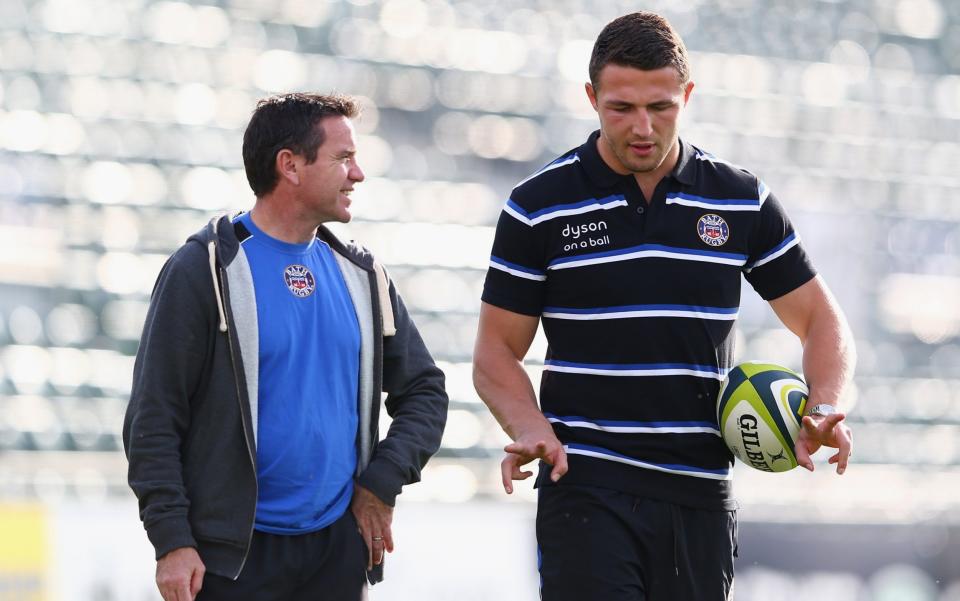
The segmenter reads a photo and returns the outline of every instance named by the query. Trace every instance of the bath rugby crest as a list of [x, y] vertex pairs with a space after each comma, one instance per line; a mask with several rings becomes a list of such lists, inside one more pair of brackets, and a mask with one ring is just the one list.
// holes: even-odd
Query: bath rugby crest
[[316, 285], [315, 278], [308, 268], [302, 265], [294, 264], [286, 267], [284, 271], [284, 280], [289, 290], [296, 296], [301, 298], [305, 298], [309, 296], [314, 292]]
[[711, 246], [721, 246], [729, 239], [729, 228], [725, 220], [717, 214], [705, 214], [699, 220], [697, 226], [697, 230], [700, 237], [703, 242]]

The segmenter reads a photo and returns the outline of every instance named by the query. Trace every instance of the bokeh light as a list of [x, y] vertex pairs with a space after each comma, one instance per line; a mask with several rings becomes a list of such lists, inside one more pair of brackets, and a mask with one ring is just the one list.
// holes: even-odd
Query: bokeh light
[[295, 90], [301, 88], [306, 76], [306, 66], [302, 57], [292, 52], [281, 50], [268, 50], [258, 57], [253, 68], [253, 83], [262, 90], [268, 92], [275, 92], [285, 90]]
[[96, 316], [90, 308], [84, 305], [69, 303], [64, 303], [53, 308], [46, 317], [46, 328], [47, 334], [53, 344], [60, 346], [77, 346], [84, 345], [90, 342], [96, 333], [97, 329], [97, 323]]

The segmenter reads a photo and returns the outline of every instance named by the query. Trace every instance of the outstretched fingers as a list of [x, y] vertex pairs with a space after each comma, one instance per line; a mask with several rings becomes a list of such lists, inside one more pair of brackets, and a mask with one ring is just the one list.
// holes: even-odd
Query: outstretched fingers
[[547, 451], [547, 443], [543, 439], [531, 445], [520, 441], [516, 441], [509, 444], [504, 447], [505, 452], [517, 455], [523, 460], [521, 464], [526, 463], [537, 458], [543, 458]]
[[850, 429], [844, 422], [845, 414], [837, 413], [816, 420], [812, 417], [806, 415], [802, 421], [802, 429], [795, 445], [795, 454], [798, 464], [811, 471], [815, 471], [811, 457], [822, 445], [838, 449], [838, 452], [831, 457], [827, 462], [837, 465], [837, 473], [842, 475], [846, 470], [852, 451], [852, 433]]
[[814, 471], [814, 466], [811, 458], [809, 449], [807, 448], [806, 439], [804, 436], [799, 436], [795, 444], [795, 455], [797, 462], [797, 464], [811, 472]]
[[568, 470], [568, 466], [566, 453], [563, 447], [558, 445], [554, 451], [548, 454], [548, 455], [545, 459], [553, 468], [551, 472], [551, 480], [555, 482], [559, 480], [562, 476], [566, 474]]
[[520, 456], [512, 453], [508, 453], [501, 463], [501, 471], [502, 481], [504, 489], [507, 494], [512, 494], [513, 491], [512, 480], [524, 480], [533, 475], [533, 471], [520, 471]]
[[838, 452], [828, 461], [832, 464], [837, 463], [837, 474], [842, 475], [846, 470], [853, 450], [852, 431], [844, 424], [838, 423], [834, 430], [834, 434], [837, 444]]
[[568, 470], [566, 453], [562, 445], [556, 440], [549, 441], [539, 440], [531, 444], [523, 441], [518, 440], [505, 446], [504, 451], [508, 454], [501, 462], [501, 475], [504, 489], [509, 495], [513, 490], [512, 481], [526, 479], [533, 475], [533, 471], [522, 471], [520, 467], [536, 459], [541, 459], [552, 466], [550, 478], [555, 482], [560, 479]]

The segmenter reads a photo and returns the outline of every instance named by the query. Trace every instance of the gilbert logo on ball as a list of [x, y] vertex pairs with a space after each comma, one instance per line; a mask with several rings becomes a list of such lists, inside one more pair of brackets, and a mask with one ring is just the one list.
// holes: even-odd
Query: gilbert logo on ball
[[796, 373], [779, 365], [757, 362], [745, 362], [731, 369], [720, 388], [717, 406], [717, 418], [723, 440], [734, 455], [749, 466], [766, 472], [781, 472], [795, 468], [797, 464], [794, 449], [809, 392], [804, 380]]

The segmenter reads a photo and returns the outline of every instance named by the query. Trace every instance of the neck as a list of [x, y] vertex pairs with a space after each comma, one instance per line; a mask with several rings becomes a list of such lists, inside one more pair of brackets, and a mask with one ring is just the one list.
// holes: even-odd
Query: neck
[[272, 193], [257, 199], [251, 213], [251, 218], [257, 227], [270, 236], [284, 242], [295, 244], [301, 244], [309, 242], [315, 237], [319, 223], [314, 223], [305, 215], [301, 214], [296, 205], [291, 199], [282, 199]]

